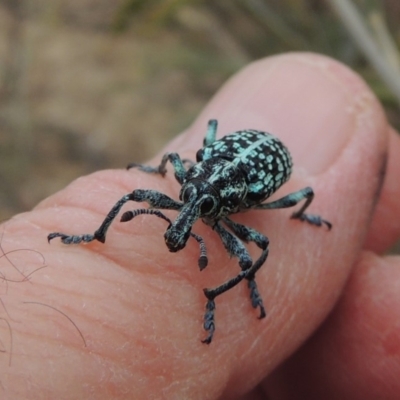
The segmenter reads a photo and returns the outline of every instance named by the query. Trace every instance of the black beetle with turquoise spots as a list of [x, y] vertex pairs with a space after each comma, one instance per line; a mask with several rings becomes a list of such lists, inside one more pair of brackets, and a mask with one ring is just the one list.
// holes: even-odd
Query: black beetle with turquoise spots
[[[229, 215], [254, 209], [259, 210], [285, 208], [294, 206], [302, 200], [306, 200], [303, 206], [291, 217], [318, 226], [326, 225], [330, 229], [332, 224], [319, 216], [304, 213], [314, 198], [313, 188], [307, 187], [275, 201], [267, 203], [262, 203], [289, 179], [292, 169], [292, 161], [289, 152], [279, 139], [268, 133], [250, 129], [238, 131], [216, 140], [217, 120], [210, 120], [203, 146], [196, 154], [196, 164], [188, 160], [182, 160], [178, 153], [165, 153], [158, 168], [132, 163], [127, 168], [136, 167], [147, 173], [165, 175], [167, 161], [172, 163], [175, 173], [175, 177], [181, 186], [179, 202], [158, 191], [138, 189], [122, 197], [113, 207], [101, 225], [93, 234], [69, 235], [57, 232], [48, 235], [49, 241], [59, 236], [64, 244], [75, 244], [96, 240], [105, 243], [107, 230], [125, 203], [129, 201], [147, 202], [150, 208], [127, 211], [121, 217], [122, 222], [128, 221], [139, 215], [146, 214], [154, 215], [167, 221], [169, 225], [164, 235], [166, 245], [171, 252], [176, 252], [184, 248], [189, 238], [193, 237], [200, 245], [200, 253], [198, 264], [201, 271], [208, 265], [207, 252], [203, 238], [192, 232], [192, 225], [199, 219], [216, 231], [229, 255], [238, 258], [241, 271], [238, 275], [215, 288], [203, 290], [207, 300], [204, 318], [204, 328], [208, 334], [203, 343], [211, 343], [215, 330], [215, 301], [216, 297], [229, 290], [243, 280], [247, 281], [252, 306], [259, 309], [259, 319], [263, 318], [267, 315], [255, 281], [256, 273], [267, 259], [269, 248], [269, 241], [266, 236], [249, 227], [232, 221]], [[254, 263], [243, 243], [254, 242], [261, 250], [260, 256]], [[173, 222], [160, 211], [160, 209], [176, 210], [180, 213]]]

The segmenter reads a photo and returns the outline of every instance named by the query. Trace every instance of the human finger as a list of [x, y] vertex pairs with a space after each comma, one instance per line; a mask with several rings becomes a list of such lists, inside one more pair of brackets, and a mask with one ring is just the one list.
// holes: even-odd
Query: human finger
[[[201, 289], [218, 285], [237, 273], [237, 260], [228, 261], [227, 253], [214, 232], [199, 222], [193, 229], [207, 240], [210, 264], [202, 273], [197, 269], [198, 245], [192, 241], [181, 253], [169, 255], [163, 241], [164, 221], [138, 220], [128, 224], [115, 223], [111, 228], [105, 244], [96, 243], [70, 248], [53, 242], [51, 247], [44, 247], [46, 234], [55, 230], [70, 233], [83, 233], [94, 230], [116, 200], [136, 188], [153, 188], [176, 198], [179, 187], [170, 174], [164, 179], [137, 171], [103, 171], [81, 179], [40, 204], [33, 213], [15, 219], [7, 232], [21, 245], [29, 245], [44, 252], [51, 271], [51, 278], [43, 279], [35, 285], [13, 288], [21, 298], [40, 296], [42, 301], [59, 306], [70, 304], [69, 313], [89, 338], [90, 353], [80, 347], [68, 336], [69, 360], [76, 359], [85, 376], [70, 364], [64, 368], [57, 343], [52, 341], [54, 330], [44, 323], [39, 335], [32, 338], [26, 329], [23, 349], [34, 357], [35, 351], [50, 345], [55, 361], [50, 372], [43, 364], [36, 380], [46, 386], [43, 377], [56, 376], [63, 369], [66, 383], [84, 377], [85, 385], [75, 387], [82, 396], [89, 384], [105, 396], [122, 397], [124, 393], [170, 395], [203, 393], [205, 398], [215, 398], [224, 393], [230, 396], [248, 391], [301, 344], [323, 320], [336, 301], [362, 245], [372, 211], [387, 139], [387, 127], [381, 108], [363, 82], [350, 71], [336, 62], [323, 57], [302, 54], [276, 57], [253, 64], [233, 78], [211, 102], [191, 128], [174, 142], [174, 150], [189, 158], [200, 147], [207, 119], [219, 118], [219, 137], [228, 132], [250, 128], [270, 131], [281, 138], [293, 155], [295, 167], [293, 178], [276, 196], [280, 196], [309, 185], [316, 191], [316, 198], [310, 209], [335, 224], [331, 232], [289, 219], [290, 211], [259, 211], [238, 216], [236, 220], [266, 234], [270, 240], [270, 256], [257, 275], [257, 282], [269, 314], [263, 321], [258, 321], [249, 301], [246, 285], [241, 285], [217, 299], [217, 332], [209, 348], [199, 341], [205, 336], [201, 328], [205, 299]], [[42, 321], [43, 314], [23, 314], [24, 321]], [[29, 363], [18, 363], [19, 377], [28, 372]], [[119, 378], [112, 385], [107, 370]], [[108, 375], [99, 386], [99, 373]], [[251, 255], [258, 258], [259, 252], [251, 250]]]

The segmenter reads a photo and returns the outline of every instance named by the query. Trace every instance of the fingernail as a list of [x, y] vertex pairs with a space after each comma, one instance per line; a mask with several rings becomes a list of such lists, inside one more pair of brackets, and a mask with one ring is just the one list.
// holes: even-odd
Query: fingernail
[[377, 108], [371, 106], [376, 103], [375, 97], [362, 80], [351, 70], [339, 63], [326, 57], [310, 54], [291, 54], [269, 58], [252, 64], [237, 74], [220, 90], [189, 131], [196, 130], [196, 136], [204, 132], [209, 118], [219, 119], [218, 138], [228, 133], [243, 129], [257, 129], [269, 132], [280, 138], [290, 150], [296, 167], [304, 169], [307, 175], [313, 175], [323, 172], [335, 161], [354, 133], [361, 129], [374, 129], [373, 122]]

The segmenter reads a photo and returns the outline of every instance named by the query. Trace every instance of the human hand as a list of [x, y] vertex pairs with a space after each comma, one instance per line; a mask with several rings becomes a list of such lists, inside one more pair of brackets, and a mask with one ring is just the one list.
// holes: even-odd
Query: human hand
[[[234, 131], [248, 128], [268, 131], [279, 137], [289, 149], [294, 159], [294, 174], [273, 199], [310, 185], [317, 195], [309, 210], [334, 223], [331, 232], [289, 218], [293, 210], [253, 211], [235, 216], [235, 220], [257, 229], [270, 238], [270, 255], [256, 277], [268, 314], [261, 322], [249, 303], [247, 286], [243, 283], [217, 299], [216, 333], [210, 346], [200, 343], [206, 333], [201, 329], [205, 300], [202, 289], [215, 286], [238, 273], [237, 259], [230, 260], [215, 232], [198, 222], [192, 231], [205, 237], [210, 263], [202, 273], [197, 268], [198, 246], [192, 239], [180, 253], [170, 254], [163, 241], [165, 222], [145, 215], [125, 224], [115, 222], [110, 229], [105, 244], [94, 242], [86, 245], [66, 246], [55, 240], [48, 246], [47, 234], [56, 231], [74, 234], [91, 233], [98, 227], [107, 212], [121, 196], [137, 188], [156, 189], [176, 199], [179, 189], [170, 168], [164, 179], [135, 170], [102, 171], [77, 180], [62, 191], [41, 202], [32, 212], [19, 215], [5, 224], [2, 245], [4, 251], [29, 248], [39, 251], [45, 256], [47, 267], [32, 274], [29, 282], [9, 282], [1, 297], [6, 311], [0, 316], [11, 325], [1, 324], [0, 338], [4, 346], [0, 379], [4, 392], [10, 398], [135, 398], [184, 398], [355, 399], [398, 398], [400, 393], [400, 298], [396, 290], [400, 281], [400, 258], [379, 256], [400, 236], [400, 186], [396, 171], [400, 171], [400, 140], [388, 126], [380, 106], [364, 83], [352, 72], [336, 62], [323, 57], [309, 54], [293, 54], [268, 59], [252, 64], [227, 83], [188, 130], [168, 145], [167, 151], [178, 151], [183, 158], [192, 158], [201, 146], [208, 119], [219, 119], [219, 137]], [[19, 265], [32, 265], [32, 253], [21, 251], [13, 254]], [[11, 267], [2, 257], [2, 272], [7, 280], [13, 277]], [[75, 327], [65, 316], [69, 317], [82, 333], [86, 346]], [[251, 246], [251, 256], [256, 257], [260, 252]], [[158, 165], [160, 155], [150, 163]]]

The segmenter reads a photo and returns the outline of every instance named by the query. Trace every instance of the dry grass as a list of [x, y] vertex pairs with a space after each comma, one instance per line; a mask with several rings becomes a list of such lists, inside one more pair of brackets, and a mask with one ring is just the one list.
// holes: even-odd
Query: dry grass
[[[393, 123], [399, 127], [398, 100], [385, 80], [372, 66], [373, 62], [364, 55], [358, 42], [349, 38], [340, 20], [324, 1], [266, 0], [205, 1], [173, 0], [123, 0], [112, 2], [106, 0], [54, 1], [3, 0], [0, 4], [0, 183], [0, 219], [30, 208], [43, 198], [62, 187], [79, 175], [103, 168], [122, 168], [127, 162], [142, 160], [152, 155], [177, 133], [188, 125], [219, 86], [240, 67], [254, 59], [289, 50], [310, 50], [328, 54], [345, 62], [360, 72], [369, 82], [383, 102]], [[386, 29], [394, 44], [399, 42], [400, 2], [393, 0], [384, 2], [369, 2], [369, 9], [359, 1], [360, 17], [366, 24], [374, 40], [381, 40]], [[396, 57], [390, 62], [391, 49], [381, 45], [385, 50], [384, 62], [395, 67]]]

